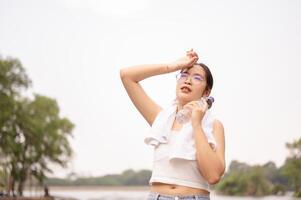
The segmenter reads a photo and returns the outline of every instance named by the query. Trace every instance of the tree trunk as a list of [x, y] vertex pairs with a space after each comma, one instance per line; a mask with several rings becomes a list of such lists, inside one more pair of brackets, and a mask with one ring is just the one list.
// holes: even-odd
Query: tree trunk
[[21, 180], [20, 181], [18, 185], [18, 194], [19, 196], [23, 196], [24, 182], [25, 181]]
[[23, 196], [24, 185], [27, 177], [27, 171], [28, 170], [24, 169], [22, 170], [21, 170], [19, 183], [18, 186], [18, 194], [19, 196]]
[[14, 194], [14, 190], [15, 182], [14, 177], [10, 174], [8, 179], [7, 192], [8, 196], [16, 196]]

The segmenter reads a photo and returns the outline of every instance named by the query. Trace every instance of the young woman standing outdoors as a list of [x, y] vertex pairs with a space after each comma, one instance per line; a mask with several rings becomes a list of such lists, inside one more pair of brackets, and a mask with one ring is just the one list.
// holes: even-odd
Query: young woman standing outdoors
[[[209, 69], [205, 64], [197, 62], [199, 58], [196, 52], [192, 49], [187, 51], [185, 56], [174, 62], [161, 64], [155, 64], [139, 65], [127, 67], [120, 70], [120, 76], [123, 84], [132, 102], [147, 122], [151, 127], [155, 126], [167, 134], [169, 139], [164, 142], [156, 136], [152, 138], [156, 143], [154, 150], [155, 157], [153, 165], [152, 176], [150, 180], [150, 191], [148, 195], [148, 200], [160, 199], [158, 200], [181, 199], [189, 200], [192, 199], [210, 199], [210, 186], [219, 182], [225, 171], [225, 144], [224, 129], [222, 123], [217, 119], [210, 120], [213, 123], [203, 123], [209, 119], [208, 105], [205, 101], [201, 104], [197, 103], [199, 99], [208, 97], [213, 87], [213, 78]], [[176, 100], [170, 108], [163, 108], [150, 98], [138, 82], [150, 77], [162, 74], [170, 73], [176, 71], [180, 71], [177, 76], [176, 91]], [[190, 120], [187, 125], [179, 123], [174, 117], [182, 108], [189, 108], [191, 111]], [[172, 151], [179, 151], [178, 156], [173, 156], [177, 159], [171, 159], [166, 152], [173, 153]], [[175, 144], [183, 143], [182, 147]], [[186, 141], [176, 141], [184, 139]], [[144, 140], [149, 144], [149, 140]], [[185, 133], [186, 137], [182, 137]]]

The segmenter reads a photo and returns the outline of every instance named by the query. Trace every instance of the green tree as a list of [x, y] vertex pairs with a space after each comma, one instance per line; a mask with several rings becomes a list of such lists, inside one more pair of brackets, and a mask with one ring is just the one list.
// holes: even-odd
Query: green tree
[[284, 195], [286, 192], [287, 179], [283, 176], [281, 174], [274, 162], [267, 162], [267, 163], [263, 165], [265, 177], [273, 184], [272, 193], [272, 194], [279, 195]]
[[28, 174], [32, 175], [42, 183], [45, 176], [45, 172], [52, 172], [48, 165], [50, 163], [56, 163], [64, 167], [65, 167], [72, 154], [71, 148], [68, 141], [68, 136], [70, 136], [74, 125], [66, 118], [60, 118], [58, 105], [56, 101], [45, 96], [35, 95], [34, 100], [26, 99], [22, 99], [18, 105], [17, 119], [16, 121], [17, 145], [14, 163], [19, 163], [19, 167], [16, 171], [19, 178], [18, 190], [19, 194], [22, 194], [24, 184]]
[[252, 166], [247, 165], [247, 164], [236, 161], [232, 161], [230, 165], [229, 170], [225, 175], [221, 182], [217, 184], [215, 188], [218, 193], [229, 195], [261, 196], [273, 193], [272, 192], [273, 184], [268, 180], [264, 167], [258, 165]]
[[41, 184], [45, 177], [45, 173], [52, 172], [49, 167], [49, 163], [55, 163], [64, 167], [73, 154], [67, 138], [70, 136], [74, 126], [67, 118], [61, 118], [59, 115], [59, 106], [55, 100], [47, 97], [36, 94], [32, 99], [27, 97], [22, 96], [22, 90], [26, 89], [30, 86], [31, 82], [26, 74], [24, 69], [19, 61], [15, 59], [0, 59], [0, 109], [1, 113], [0, 118], [0, 153], [5, 157], [0, 164], [5, 167], [5, 170], [9, 172], [12, 178], [12, 189], [17, 182], [18, 186], [18, 192], [22, 197], [24, 184], [28, 176], [34, 176]]
[[285, 164], [281, 167], [280, 171], [283, 176], [287, 177], [289, 182], [289, 186], [294, 190], [294, 196], [297, 197], [301, 197], [301, 138], [298, 140], [296, 140], [291, 143], [286, 143], [286, 146], [290, 152], [290, 154], [286, 160], [285, 159]]
[[[15, 138], [14, 126], [16, 118], [17, 106], [17, 101], [20, 97], [21, 92], [27, 89], [31, 85], [31, 81], [27, 75], [25, 70], [22, 66], [19, 60], [12, 58], [3, 59], [0, 55], [0, 119], [0, 154], [1, 158], [0, 165], [2, 166], [4, 174], [4, 179], [8, 181], [8, 177], [6, 176], [9, 172], [8, 166], [11, 161], [13, 152], [16, 147]], [[12, 188], [14, 184], [13, 178], [11, 176], [12, 183], [13, 184], [9, 186]]]
[[228, 170], [222, 180], [214, 187], [218, 193], [222, 194], [231, 195], [245, 195], [258, 196], [274, 194], [285, 194], [286, 190], [294, 190], [294, 197], [301, 197], [301, 139], [294, 141], [291, 143], [286, 143], [286, 146], [290, 152], [289, 156], [286, 159], [285, 164], [278, 169], [277, 168], [274, 162], [268, 162], [260, 167], [260, 165], [250, 166], [244, 163], [241, 163], [237, 161], [232, 161]]

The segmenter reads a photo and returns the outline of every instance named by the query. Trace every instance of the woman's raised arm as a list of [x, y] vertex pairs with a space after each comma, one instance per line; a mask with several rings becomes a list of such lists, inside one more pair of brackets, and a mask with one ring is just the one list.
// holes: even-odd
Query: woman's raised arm
[[147, 122], [151, 126], [158, 113], [163, 109], [153, 100], [146, 93], [138, 82], [152, 76], [173, 72], [190, 66], [197, 62], [198, 58], [196, 54], [191, 50], [186, 52], [186, 56], [174, 62], [165, 64], [154, 64], [138, 65], [120, 69], [120, 77], [128, 95], [135, 106], [142, 115]]
[[135, 106], [147, 122], [151, 126], [155, 118], [162, 108], [153, 100], [146, 93], [138, 82], [149, 77], [166, 73], [171, 72], [169, 68], [168, 64], [148, 64], [146, 65], [140, 65], [124, 68], [120, 70], [120, 77], [128, 95]]

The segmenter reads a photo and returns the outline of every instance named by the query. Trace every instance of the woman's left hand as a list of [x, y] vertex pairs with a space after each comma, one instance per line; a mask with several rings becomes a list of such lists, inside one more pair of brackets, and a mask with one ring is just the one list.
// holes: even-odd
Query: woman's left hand
[[192, 109], [191, 120], [192, 125], [195, 125], [200, 124], [208, 108], [208, 104], [205, 99], [202, 99], [200, 104], [198, 101], [192, 101], [186, 104], [185, 107], [187, 106], [188, 107], [191, 109]]

